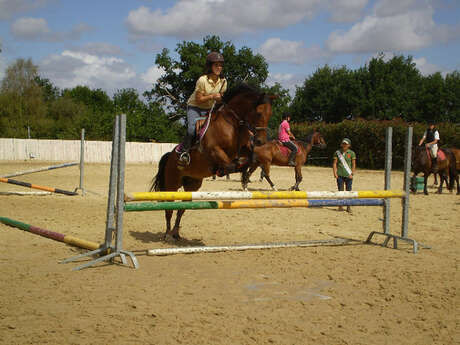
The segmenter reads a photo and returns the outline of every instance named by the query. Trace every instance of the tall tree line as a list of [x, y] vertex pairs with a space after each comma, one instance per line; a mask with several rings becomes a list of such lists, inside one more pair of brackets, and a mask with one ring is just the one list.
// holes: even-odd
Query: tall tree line
[[381, 54], [368, 62], [365, 66], [355, 70], [350, 69], [345, 66], [333, 67], [326, 65], [317, 69], [312, 75], [305, 79], [304, 83], [296, 89], [295, 96], [289, 108], [296, 122], [311, 121], [322, 121], [336, 123], [348, 119], [390, 120], [394, 118], [400, 118], [406, 121], [426, 122], [432, 120], [439, 122], [460, 122], [460, 71], [455, 71], [443, 75], [439, 72], [425, 76], [421, 74], [411, 56], [395, 56], [388, 60]]

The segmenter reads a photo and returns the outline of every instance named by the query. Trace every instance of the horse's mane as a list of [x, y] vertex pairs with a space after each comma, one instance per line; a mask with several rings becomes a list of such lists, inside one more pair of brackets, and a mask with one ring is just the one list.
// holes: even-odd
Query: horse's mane
[[267, 102], [271, 101], [269, 97], [266, 97], [265, 93], [263, 93], [260, 89], [256, 87], [243, 82], [236, 85], [224, 94], [223, 99], [224, 103], [228, 103], [230, 100], [239, 95], [243, 94], [247, 94], [249, 93], [254, 95], [257, 101], [257, 104], [267, 103]]

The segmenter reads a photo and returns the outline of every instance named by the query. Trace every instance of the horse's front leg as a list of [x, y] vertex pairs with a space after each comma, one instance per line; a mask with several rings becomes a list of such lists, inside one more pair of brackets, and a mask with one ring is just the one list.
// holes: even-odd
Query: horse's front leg
[[265, 165], [261, 165], [262, 172], [263, 176], [267, 181], [272, 189], [272, 190], [277, 191], [277, 189], [275, 185], [272, 181], [270, 177], [270, 164], [263, 164]]
[[425, 173], [424, 176], [424, 194], [427, 195], [428, 195], [427, 184], [427, 182], [429, 174]]
[[290, 190], [299, 191], [299, 186], [303, 178], [302, 175], [301, 170], [301, 166], [299, 163], [295, 168], [295, 183], [290, 189]]
[[170, 233], [171, 229], [171, 220], [173, 213], [173, 211], [171, 210], [166, 210], [165, 213], [166, 226], [166, 230], [164, 238], [165, 240], [167, 236]]
[[176, 214], [175, 224], [173, 229], [169, 232], [169, 234], [173, 239], [177, 240], [181, 239], [179, 232], [180, 228], [180, 224], [181, 220], [182, 217], [185, 212], [185, 210], [178, 210]]
[[232, 173], [237, 172], [237, 164], [231, 160], [225, 152], [221, 148], [216, 146], [211, 150], [210, 155], [211, 158], [214, 163], [219, 167], [220, 171], [218, 171], [218, 175], [222, 175], [221, 176]]
[[247, 191], [248, 184], [250, 179], [250, 177], [252, 174], [257, 168], [258, 167], [256, 163], [248, 168], [245, 168], [243, 172], [242, 181], [242, 187], [244, 191]]
[[439, 173], [440, 181], [439, 187], [437, 192], [438, 194], [442, 194], [442, 190], [444, 182], [445, 180], [446, 182], [446, 186], [448, 186], [448, 183], [446, 175], [444, 172], [441, 172]]

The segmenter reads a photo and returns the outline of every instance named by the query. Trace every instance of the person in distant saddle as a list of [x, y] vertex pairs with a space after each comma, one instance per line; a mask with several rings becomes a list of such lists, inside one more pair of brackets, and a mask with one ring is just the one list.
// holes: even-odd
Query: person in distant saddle
[[[339, 191], [343, 191], [345, 186], [346, 191], [351, 191], [352, 189], [353, 178], [355, 173], [356, 167], [356, 156], [355, 152], [350, 149], [351, 145], [351, 140], [347, 138], [344, 138], [341, 143], [341, 149], [337, 150], [334, 154], [333, 159], [333, 173], [335, 178], [337, 182], [337, 186]], [[351, 207], [347, 205], [347, 212], [351, 213]], [[339, 205], [339, 211], [343, 211], [343, 207]]]
[[281, 123], [279, 127], [279, 141], [285, 146], [291, 150], [291, 152], [289, 156], [289, 160], [288, 165], [291, 166], [296, 166], [295, 159], [298, 150], [297, 145], [293, 142], [291, 140], [295, 140], [295, 137], [290, 130], [290, 127], [289, 122], [291, 119], [290, 115], [286, 114], [283, 116], [283, 120]]
[[438, 143], [440, 139], [439, 131], [435, 128], [435, 124], [432, 122], [430, 122], [428, 127], [419, 143], [419, 146], [422, 146], [423, 143], [426, 142], [425, 147], [428, 148], [431, 156], [432, 164], [432, 172], [437, 174], [438, 170], [437, 162], [438, 148]]
[[207, 115], [210, 110], [214, 107], [215, 103], [221, 101], [223, 95], [227, 89], [227, 83], [226, 79], [221, 77], [224, 64], [224, 59], [223, 55], [217, 52], [211, 52], [206, 59], [205, 73], [197, 80], [195, 90], [189, 98], [187, 104], [187, 132], [180, 154], [180, 162], [186, 165], [190, 164], [190, 156], [189, 152], [191, 148], [195, 135], [196, 127], [196, 122]]

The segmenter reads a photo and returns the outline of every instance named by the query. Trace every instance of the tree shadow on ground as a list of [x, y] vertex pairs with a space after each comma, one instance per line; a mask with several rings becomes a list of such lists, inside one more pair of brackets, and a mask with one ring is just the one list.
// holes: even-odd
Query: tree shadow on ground
[[178, 247], [197, 246], [203, 246], [206, 244], [200, 239], [188, 239], [183, 237], [179, 240], [176, 240], [169, 238], [165, 240], [165, 232], [155, 232], [157, 233], [146, 231], [143, 232], [139, 231], [129, 231], [129, 234], [135, 239], [143, 243], [167, 243]]

